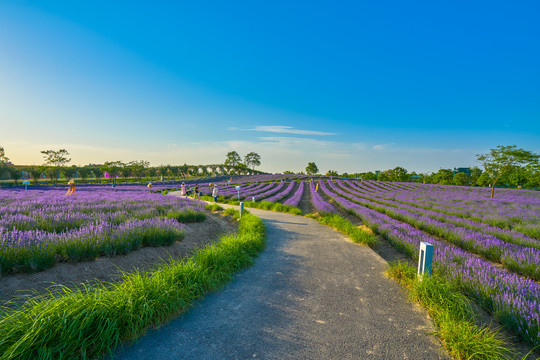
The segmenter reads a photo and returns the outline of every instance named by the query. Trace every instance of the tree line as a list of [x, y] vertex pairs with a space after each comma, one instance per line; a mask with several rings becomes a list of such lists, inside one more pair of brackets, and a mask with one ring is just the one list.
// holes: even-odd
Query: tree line
[[55, 185], [62, 179], [78, 178], [83, 182], [93, 179], [97, 183], [101, 183], [107, 175], [107, 182], [117, 183], [118, 179], [123, 179], [125, 183], [129, 179], [137, 181], [156, 179], [170, 180], [176, 178], [201, 177], [212, 175], [242, 175], [263, 173], [253, 168], [260, 165], [260, 156], [255, 153], [251, 153], [246, 156], [244, 163], [231, 162], [226, 160], [224, 164], [198, 165], [163, 165], [151, 167], [149, 162], [144, 160], [137, 160], [128, 162], [116, 161], [108, 161], [103, 164], [79, 166], [73, 165], [68, 167], [70, 153], [66, 149], [54, 150], [43, 150], [44, 163], [42, 165], [21, 167], [10, 164], [9, 159], [6, 155], [4, 148], [0, 146], [0, 179], [11, 179], [16, 185], [26, 172], [34, 184], [44, 177], [48, 178], [51, 183]]

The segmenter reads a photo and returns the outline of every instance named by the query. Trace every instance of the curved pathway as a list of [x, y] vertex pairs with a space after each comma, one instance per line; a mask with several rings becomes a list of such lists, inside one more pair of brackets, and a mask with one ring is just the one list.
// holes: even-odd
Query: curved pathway
[[433, 328], [425, 313], [409, 301], [398, 285], [384, 276], [387, 263], [369, 248], [352, 243], [343, 235], [311, 219], [288, 214], [249, 209], [249, 211], [262, 218], [267, 228], [267, 247], [259, 256], [252, 267], [239, 273], [231, 283], [218, 292], [208, 295], [185, 315], [155, 330], [150, 330], [147, 335], [134, 344], [121, 349], [115, 354], [114, 359], [330, 359], [450, 359], [438, 343], [429, 333]]

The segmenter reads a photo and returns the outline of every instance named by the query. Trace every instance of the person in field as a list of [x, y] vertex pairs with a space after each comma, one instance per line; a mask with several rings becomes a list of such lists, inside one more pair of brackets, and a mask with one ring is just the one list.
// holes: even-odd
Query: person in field
[[68, 183], [69, 187], [67, 192], [66, 195], [76, 195], [75, 183], [73, 179], [71, 179]]
[[149, 182], [147, 186], [149, 190], [150, 193], [153, 186], [151, 182]]
[[196, 183], [194, 193], [194, 197], [195, 199], [199, 199], [199, 193], [200, 191], [198, 183], [197, 185]]
[[181, 196], [185, 197], [186, 199], [187, 197], [187, 191], [186, 186], [184, 182], [182, 182], [181, 187]]
[[215, 203], [217, 202], [218, 190], [217, 185], [214, 185], [212, 193], [213, 199], [214, 197], [214, 201]]

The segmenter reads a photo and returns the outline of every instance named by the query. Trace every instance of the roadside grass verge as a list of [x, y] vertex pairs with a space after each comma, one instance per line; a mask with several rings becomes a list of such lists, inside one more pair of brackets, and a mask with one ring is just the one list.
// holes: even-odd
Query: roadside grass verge
[[[264, 210], [268, 210], [278, 212], [290, 213], [296, 215], [303, 215], [303, 212], [299, 208], [292, 206], [288, 205], [284, 205], [280, 203], [276, 202], [271, 202], [262, 200], [258, 202], [250, 201], [243, 201], [245, 207], [250, 208], [256, 208]], [[217, 199], [219, 203], [221, 203], [239, 206], [241, 201], [235, 200], [226, 199], [221, 196]], [[213, 197], [207, 196], [201, 196], [200, 199], [205, 201], [214, 202]]]
[[265, 227], [260, 219], [246, 212], [239, 219], [237, 210], [234, 215], [239, 220], [238, 234], [223, 236], [219, 243], [199, 250], [194, 256], [185, 261], [168, 263], [155, 272], [143, 273], [124, 273], [122, 281], [112, 284], [104, 284], [72, 290], [63, 287], [61, 292], [33, 298], [17, 309], [3, 308], [0, 315], [0, 359], [80, 359], [93, 358], [110, 352], [122, 342], [139, 338], [149, 327], [158, 325], [189, 309], [195, 300], [222, 287], [231, 280], [234, 273], [251, 265], [255, 256], [265, 248]]
[[312, 218], [322, 223], [321, 224], [329, 226], [349, 236], [353, 241], [353, 242], [363, 244], [372, 247], [376, 246], [377, 242], [376, 236], [369, 230], [360, 228], [351, 223], [350, 221], [337, 214], [333, 213], [321, 213], [323, 214], [309, 215], [306, 216]]
[[405, 262], [391, 263], [387, 272], [388, 276], [406, 287], [409, 291], [409, 297], [426, 309], [434, 321], [436, 328], [435, 335], [439, 337], [447, 350], [454, 359], [504, 360], [515, 359], [507, 343], [499, 338], [496, 332], [485, 326], [478, 326], [475, 322], [475, 315], [468, 298], [462, 293], [446, 281], [434, 275], [430, 277], [425, 277], [421, 280], [416, 277], [416, 269]]

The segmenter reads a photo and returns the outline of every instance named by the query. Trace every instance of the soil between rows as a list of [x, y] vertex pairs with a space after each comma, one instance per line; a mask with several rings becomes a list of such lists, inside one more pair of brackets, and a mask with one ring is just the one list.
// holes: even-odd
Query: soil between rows
[[141, 271], [150, 271], [170, 260], [181, 260], [191, 255], [195, 250], [217, 242], [221, 235], [236, 232], [235, 222], [230, 218], [208, 213], [205, 222], [186, 224], [184, 231], [185, 235], [184, 239], [169, 246], [159, 247], [145, 247], [121, 256], [110, 258], [105, 257], [99, 258], [94, 261], [75, 263], [60, 263], [51, 268], [44, 271], [32, 274], [21, 273], [8, 275], [0, 278], [0, 306], [14, 307], [23, 303], [29, 296], [54, 291], [58, 284], [71, 288], [83, 285], [90, 285], [99, 282], [111, 282], [118, 281], [122, 272]]

